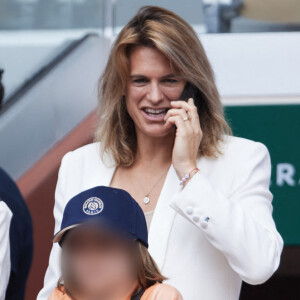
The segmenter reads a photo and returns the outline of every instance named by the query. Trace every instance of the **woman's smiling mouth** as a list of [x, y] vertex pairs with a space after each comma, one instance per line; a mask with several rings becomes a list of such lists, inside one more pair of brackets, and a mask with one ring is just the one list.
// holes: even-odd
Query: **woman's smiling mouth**
[[142, 112], [146, 119], [153, 121], [163, 121], [166, 114], [169, 108], [152, 108], [146, 107], [142, 109]]

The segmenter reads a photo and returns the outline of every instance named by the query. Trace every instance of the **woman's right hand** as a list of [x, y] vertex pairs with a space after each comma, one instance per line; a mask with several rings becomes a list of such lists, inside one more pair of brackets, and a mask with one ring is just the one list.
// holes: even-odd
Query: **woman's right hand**
[[[197, 167], [196, 161], [197, 157], [198, 150], [202, 139], [203, 134], [201, 129], [200, 122], [198, 114], [197, 109], [192, 98], [189, 98], [188, 102], [180, 100], [174, 101], [170, 101], [173, 108], [169, 109], [165, 117], [165, 126], [169, 129], [172, 125], [176, 125], [176, 134], [174, 146], [172, 156], [172, 163], [177, 174], [180, 179], [192, 170]], [[184, 121], [187, 116], [188, 120]]]

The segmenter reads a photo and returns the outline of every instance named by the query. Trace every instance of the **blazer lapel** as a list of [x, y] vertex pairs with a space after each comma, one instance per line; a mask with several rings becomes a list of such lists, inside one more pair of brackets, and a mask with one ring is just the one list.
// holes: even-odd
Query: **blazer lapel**
[[159, 268], [162, 269], [163, 265], [169, 237], [174, 218], [177, 212], [169, 206], [170, 201], [171, 203], [172, 196], [180, 191], [179, 179], [172, 164], [167, 175], [161, 192], [156, 205], [150, 226], [148, 235], [149, 245], [149, 251], [155, 260]]
[[112, 179], [114, 173], [116, 169], [115, 162], [112, 155], [105, 152], [104, 157], [105, 162], [103, 162], [97, 166], [96, 170], [97, 175], [94, 178], [96, 179], [95, 184], [96, 185], [100, 185], [109, 186]]

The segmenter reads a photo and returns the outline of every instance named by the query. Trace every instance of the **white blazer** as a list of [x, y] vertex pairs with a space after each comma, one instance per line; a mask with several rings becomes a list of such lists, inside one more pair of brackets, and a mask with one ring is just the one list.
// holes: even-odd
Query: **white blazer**
[[[272, 216], [272, 202], [273, 196], [269, 189], [271, 170], [271, 161], [267, 147], [262, 143], [243, 138], [225, 135], [226, 141], [223, 149], [224, 155], [216, 159], [199, 158], [196, 163], [200, 171], [193, 176], [189, 183], [182, 189], [172, 164], [169, 170], [155, 209], [149, 231], [149, 250], [164, 275], [169, 278], [166, 282], [176, 287], [182, 294], [185, 300], [205, 299], [210, 300], [238, 300], [242, 280], [250, 284], [259, 284], [265, 282], [278, 268], [283, 247], [283, 241], [275, 226]], [[99, 157], [99, 143], [97, 142], [79, 148], [64, 155], [61, 164], [55, 194], [54, 216], [55, 220], [55, 232], [59, 230], [65, 205], [70, 198], [84, 190], [99, 185], [109, 185], [116, 167], [107, 167]], [[59, 259], [61, 250], [58, 245], [54, 244], [51, 252], [49, 264], [45, 277], [44, 286], [38, 296], [39, 300], [46, 300], [55, 286], [60, 275]], [[106, 156], [107, 162], [113, 162], [112, 157]]]

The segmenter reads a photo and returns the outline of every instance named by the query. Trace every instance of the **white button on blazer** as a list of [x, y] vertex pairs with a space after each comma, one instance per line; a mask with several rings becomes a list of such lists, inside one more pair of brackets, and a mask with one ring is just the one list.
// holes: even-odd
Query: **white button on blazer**
[[[240, 137], [225, 136], [226, 140], [223, 149], [224, 155], [216, 159], [201, 157], [196, 161], [200, 171], [194, 175], [183, 189], [179, 184], [179, 179], [172, 165], [170, 167], [155, 209], [149, 231], [149, 250], [164, 275], [169, 278], [166, 282], [176, 287], [182, 294], [185, 300], [205, 299], [210, 300], [238, 300], [242, 281], [252, 284], [264, 283], [278, 268], [283, 245], [282, 237], [278, 232], [272, 216], [272, 202], [273, 196], [269, 189], [271, 170], [271, 162], [268, 149], [264, 144]], [[63, 210], [68, 200], [81, 191], [99, 185], [109, 185], [115, 170], [114, 165], [106, 166], [99, 156], [99, 143], [92, 143], [65, 154], [61, 163], [55, 194], [54, 216], [55, 220], [55, 232], [59, 230], [62, 218]], [[51, 252], [48, 269], [45, 276], [44, 287], [38, 295], [38, 300], [45, 300], [54, 288], [60, 276], [59, 260], [61, 248], [55, 243]], [[108, 154], [104, 160], [108, 163], [114, 162]]]

